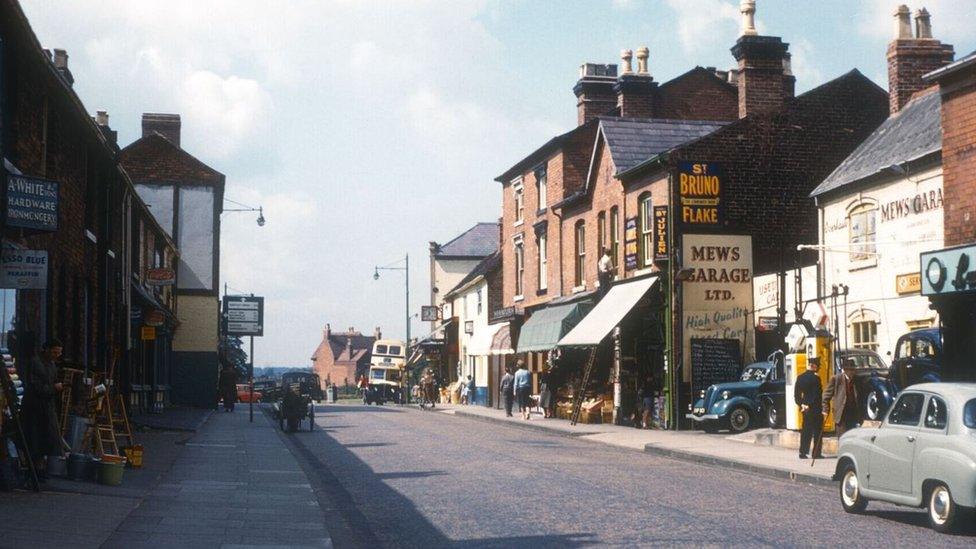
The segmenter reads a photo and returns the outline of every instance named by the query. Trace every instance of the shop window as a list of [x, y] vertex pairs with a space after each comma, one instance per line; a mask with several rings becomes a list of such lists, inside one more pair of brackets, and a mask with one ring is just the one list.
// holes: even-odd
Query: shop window
[[602, 251], [607, 248], [607, 240], [606, 213], [601, 211], [598, 215], [597, 220], [597, 249], [602, 258]]
[[859, 268], [865, 266], [876, 265], [877, 261], [876, 246], [877, 207], [872, 204], [865, 203], [857, 206], [850, 211], [849, 218], [849, 246], [851, 251], [850, 260], [853, 268]]
[[482, 289], [479, 288], [476, 293], [476, 314], [481, 316], [483, 308], [483, 296]]
[[515, 219], [516, 223], [522, 222], [524, 219], [524, 189], [521, 180], [519, 180], [513, 184], [513, 190], [515, 213]]
[[524, 286], [523, 282], [524, 268], [524, 244], [522, 240], [517, 240], [514, 247], [515, 271], [515, 289], [516, 297], [520, 297], [524, 295]]
[[649, 192], [639, 196], [639, 230], [640, 234], [639, 247], [640, 267], [650, 267], [653, 263], [653, 230], [654, 226], [652, 197]]
[[856, 349], [864, 349], [873, 351], [877, 351], [878, 347], [877, 338], [877, 322], [873, 320], [862, 320], [851, 323], [852, 331], [852, 346]]
[[619, 243], [619, 213], [618, 208], [615, 206], [610, 209], [609, 229], [610, 249], [611, 258], [615, 273], [617, 270], [618, 265]]
[[536, 187], [538, 199], [538, 210], [542, 210], [546, 208], [547, 204], [547, 168], [545, 164], [537, 169], [535, 173], [536, 181]]
[[583, 220], [578, 220], [575, 226], [575, 270], [574, 285], [577, 287], [585, 287], [585, 224]]
[[547, 289], [548, 267], [547, 232], [542, 232], [537, 235], [537, 245], [538, 251], [537, 255], [538, 259], [538, 267], [537, 271], [538, 275], [537, 286], [540, 291], [544, 291]]

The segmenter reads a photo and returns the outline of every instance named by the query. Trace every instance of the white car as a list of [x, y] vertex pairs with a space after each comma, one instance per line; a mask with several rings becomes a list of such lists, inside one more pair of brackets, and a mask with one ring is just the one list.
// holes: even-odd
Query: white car
[[884, 501], [906, 506], [927, 507], [929, 523], [936, 531], [949, 532], [976, 508], [976, 383], [925, 383], [913, 386], [901, 392], [879, 428], [858, 428], [845, 433], [840, 440], [835, 480], [840, 480], [840, 498], [845, 512], [862, 513], [870, 500]]

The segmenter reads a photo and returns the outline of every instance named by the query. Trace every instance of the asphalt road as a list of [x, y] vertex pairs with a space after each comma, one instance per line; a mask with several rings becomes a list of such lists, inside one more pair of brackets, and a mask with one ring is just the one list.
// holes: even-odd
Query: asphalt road
[[843, 513], [835, 489], [781, 481], [725, 469], [687, 463], [585, 441], [434, 412], [358, 406], [320, 406], [316, 431], [282, 436], [303, 465], [324, 509], [324, 520], [336, 546], [439, 547], [538, 547], [691, 545], [696, 546], [855, 546], [866, 547], [973, 546], [976, 542], [976, 526], [962, 535], [943, 536], [928, 529], [923, 511], [873, 503], [864, 517]]

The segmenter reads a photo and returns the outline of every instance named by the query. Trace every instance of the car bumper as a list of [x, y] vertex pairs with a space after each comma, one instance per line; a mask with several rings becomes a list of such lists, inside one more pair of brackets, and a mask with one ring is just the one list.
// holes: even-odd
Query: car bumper
[[714, 414], [696, 415], [690, 413], [685, 416], [687, 419], [691, 419], [696, 421], [715, 420], [720, 419], [720, 415]]

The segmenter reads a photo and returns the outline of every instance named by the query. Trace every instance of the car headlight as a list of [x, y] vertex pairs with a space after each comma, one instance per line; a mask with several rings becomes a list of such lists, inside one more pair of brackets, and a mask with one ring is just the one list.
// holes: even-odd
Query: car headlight
[[726, 400], [730, 398], [731, 394], [730, 391], [726, 390], [721, 393], [721, 396], [722, 400]]
[[701, 390], [700, 393], [700, 398], [704, 399], [706, 392], [705, 390]]

